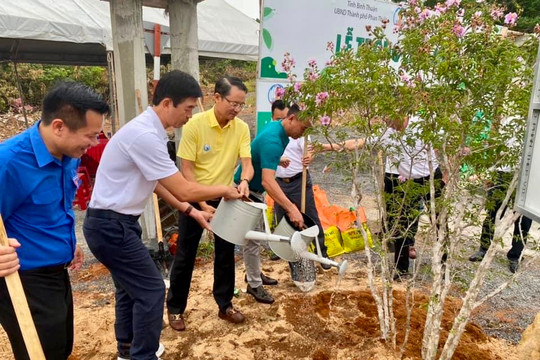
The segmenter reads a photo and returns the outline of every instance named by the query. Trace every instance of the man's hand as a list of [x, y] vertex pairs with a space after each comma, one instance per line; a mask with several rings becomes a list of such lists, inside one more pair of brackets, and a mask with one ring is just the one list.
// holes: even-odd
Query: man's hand
[[200, 211], [194, 208], [193, 208], [189, 214], [189, 216], [190, 216], [194, 219], [200, 224], [202, 228], [209, 230], [207, 231], [212, 231], [211, 227], [210, 227], [209, 223], [213, 216], [213, 214], [211, 214], [205, 211]]
[[212, 207], [214, 206], [209, 205], [205, 202], [200, 202], [199, 204], [201, 208], [201, 210], [208, 213], [213, 215], [216, 211], [216, 208]]
[[84, 259], [84, 253], [78, 244], [76, 247], [74, 254], [74, 258], [69, 267], [69, 270], [77, 271], [81, 269]]
[[18, 256], [17, 255], [15, 249], [21, 246], [19, 242], [15, 239], [11, 238], [7, 240], [9, 241], [9, 246], [0, 246], [0, 277], [4, 277], [11, 274], [15, 272], [20, 268]]
[[291, 161], [290, 159], [284, 156], [280, 158], [279, 165], [280, 166], [284, 168], [286, 168], [290, 165]]
[[223, 196], [226, 199], [224, 200], [234, 199], [238, 199], [242, 197], [242, 195], [237, 188], [231, 186], [227, 186], [226, 189], [227, 189]]
[[305, 227], [304, 221], [302, 215], [296, 206], [294, 206], [291, 210], [287, 212], [287, 214], [292, 223], [298, 228], [296, 229], [304, 229]]
[[242, 196], [249, 197], [250, 193], [249, 189], [249, 185], [247, 181], [243, 180], [239, 183], [239, 184], [237, 188], [238, 190], [242, 195]]
[[309, 150], [305, 157], [302, 158], [302, 165], [306, 167], [310, 165], [310, 164], [313, 160], [314, 156], [313, 157], [313, 152], [309, 152]]

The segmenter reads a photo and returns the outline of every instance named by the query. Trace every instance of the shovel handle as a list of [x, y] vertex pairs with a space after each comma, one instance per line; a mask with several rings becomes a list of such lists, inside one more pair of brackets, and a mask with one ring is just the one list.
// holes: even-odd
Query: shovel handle
[[[41, 345], [28, 305], [27, 301], [18, 272], [15, 272], [5, 277], [5, 280], [11, 300], [20, 328], [26, 347], [29, 356], [31, 360], [45, 360], [45, 358]], [[8, 238], [1, 215], [0, 216], [0, 245], [5, 246], [9, 246]]]

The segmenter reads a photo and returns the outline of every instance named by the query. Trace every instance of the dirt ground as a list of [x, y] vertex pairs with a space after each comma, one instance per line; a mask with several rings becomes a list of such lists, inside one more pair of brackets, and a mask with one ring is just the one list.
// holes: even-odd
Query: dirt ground
[[[264, 257], [263, 272], [279, 280], [278, 286], [268, 288], [277, 301], [271, 305], [261, 304], [245, 293], [243, 261], [237, 261], [236, 286], [240, 291], [233, 304], [247, 316], [245, 324], [233, 325], [217, 318], [217, 307], [212, 297], [213, 266], [211, 260], [198, 260], [194, 274], [186, 316], [187, 330], [179, 333], [164, 325], [161, 339], [166, 348], [163, 359], [341, 359], [397, 359], [399, 354], [390, 350], [380, 339], [376, 308], [367, 286], [365, 260], [362, 254], [348, 254], [337, 260], [347, 259], [351, 266], [340, 281], [335, 268], [325, 272], [318, 268], [316, 289], [304, 294], [291, 282], [287, 264], [283, 261], [271, 261]], [[475, 312], [453, 359], [524, 359], [517, 347], [521, 334], [540, 310], [540, 270], [537, 266], [527, 271], [517, 284], [488, 302]], [[86, 261], [82, 270], [72, 274], [75, 308], [75, 345], [71, 360], [99, 360], [116, 358], [114, 330], [114, 289], [108, 271], [93, 258], [85, 244], [79, 224], [77, 228], [77, 237], [86, 254]], [[416, 293], [409, 340], [404, 350], [404, 358], [420, 359], [421, 343], [427, 298], [421, 291], [429, 287], [430, 279], [428, 275], [420, 278], [420, 287]], [[324, 157], [315, 162], [312, 168], [313, 180], [328, 191], [331, 202], [344, 206], [351, 205], [347, 186], [342, 183], [343, 176], [338, 171], [323, 175], [322, 168], [332, 160]], [[394, 291], [399, 345], [403, 341], [405, 318], [403, 285], [397, 284]], [[454, 314], [459, 311], [461, 294], [457, 286], [453, 298], [448, 300], [443, 323], [442, 342], [446, 337]], [[0, 125], [0, 141], [25, 127], [20, 119], [9, 118]], [[505, 262], [499, 261], [494, 263], [494, 273], [487, 281], [486, 292], [508, 276]], [[0, 359], [12, 359], [9, 343], [4, 332], [0, 328]], [[477, 246], [477, 235], [473, 234], [463, 246], [463, 259]], [[464, 259], [462, 272], [465, 279], [469, 279], [475, 266]], [[368, 218], [375, 217], [373, 205], [367, 196], [364, 205], [368, 210]], [[427, 261], [422, 256], [423, 248], [419, 243], [420, 256], [416, 263], [424, 267]], [[253, 111], [246, 113], [247, 121], [253, 125]], [[538, 239], [538, 225], [534, 224], [533, 233]], [[76, 211], [79, 223], [85, 212]], [[13, 123], [13, 131], [6, 128]], [[502, 249], [500, 258], [505, 257]]]
[[[316, 288], [308, 293], [301, 293], [290, 279], [288, 267], [285, 262], [265, 260], [263, 267], [265, 273], [280, 280], [278, 286], [269, 288], [276, 300], [273, 305], [259, 304], [242, 290], [233, 304], [247, 316], [245, 324], [234, 325], [219, 319], [217, 315], [217, 308], [211, 294], [213, 269], [211, 261], [199, 262], [194, 273], [186, 317], [187, 327], [186, 332], [177, 332], [166, 326], [162, 333], [162, 341], [166, 348], [163, 359], [354, 359], [395, 359], [399, 358], [380, 341], [376, 307], [366, 286], [365, 265], [351, 258], [351, 266], [341, 281], [336, 270], [323, 271], [319, 268]], [[79, 272], [73, 274], [75, 310], [75, 348], [71, 359], [83, 360], [114, 359], [116, 354], [114, 335], [114, 299], [108, 272], [103, 266], [90, 260], [91, 264]], [[475, 324], [469, 324], [454, 359], [516, 359], [515, 347], [504, 341], [490, 338]], [[416, 293], [414, 310], [411, 319], [412, 331], [404, 354], [406, 358], [420, 359], [421, 340], [427, 296]], [[395, 289], [395, 311], [397, 318], [397, 329], [403, 329], [405, 324], [404, 293], [402, 286]], [[444, 319], [443, 339], [445, 338], [453, 315], [459, 310], [460, 302], [453, 298], [448, 304]], [[4, 336], [0, 338], [0, 359], [10, 359], [9, 347]], [[237, 261], [237, 287], [244, 289], [242, 261]], [[397, 341], [401, 344], [404, 334], [399, 332]], [[97, 287], [104, 286], [108, 290], [100, 291]]]

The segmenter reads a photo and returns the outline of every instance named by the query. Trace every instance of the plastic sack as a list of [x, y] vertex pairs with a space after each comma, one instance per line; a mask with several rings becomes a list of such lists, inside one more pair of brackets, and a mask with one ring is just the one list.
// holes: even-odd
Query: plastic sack
[[325, 238], [325, 244], [327, 248], [327, 253], [330, 258], [341, 255], [345, 252], [342, 246], [341, 239], [341, 232], [337, 226], [331, 226], [325, 230], [324, 234]]

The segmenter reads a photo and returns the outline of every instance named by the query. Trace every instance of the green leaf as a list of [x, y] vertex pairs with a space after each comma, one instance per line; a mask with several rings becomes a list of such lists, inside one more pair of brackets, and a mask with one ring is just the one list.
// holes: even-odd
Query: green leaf
[[263, 29], [263, 40], [267, 48], [271, 50], [272, 46], [272, 38], [269, 31], [267, 29]]
[[263, 19], [267, 19], [269, 17], [274, 14], [274, 9], [267, 7], [265, 7], [263, 11]]

